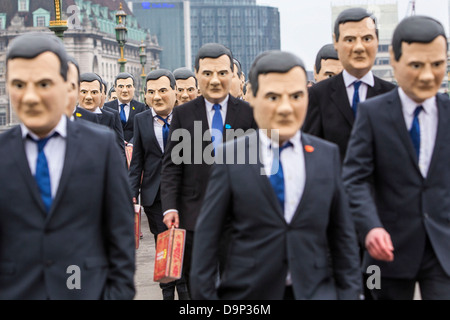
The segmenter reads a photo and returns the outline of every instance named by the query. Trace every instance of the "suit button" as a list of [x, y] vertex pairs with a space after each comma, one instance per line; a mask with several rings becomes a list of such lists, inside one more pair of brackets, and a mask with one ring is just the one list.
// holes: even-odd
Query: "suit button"
[[424, 213], [424, 218], [428, 219], [429, 217], [428, 213]]
[[51, 260], [47, 260], [46, 262], [45, 260], [45, 266], [47, 267], [51, 267], [54, 263], [55, 262]]

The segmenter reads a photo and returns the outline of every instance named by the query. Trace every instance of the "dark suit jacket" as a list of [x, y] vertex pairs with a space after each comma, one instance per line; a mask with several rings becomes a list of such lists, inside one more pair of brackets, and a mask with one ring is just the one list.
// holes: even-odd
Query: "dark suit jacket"
[[73, 115], [75, 120], [81, 119], [96, 123], [98, 123], [98, 119], [95, 113], [92, 112], [78, 106], [77, 105], [75, 111]]
[[147, 207], [152, 206], [155, 200], [159, 199], [157, 196], [160, 188], [163, 153], [155, 135], [154, 128], [154, 123], [152, 110], [148, 110], [135, 116], [134, 131], [134, 140], [132, 160], [130, 165], [129, 176], [133, 197], [138, 198], [139, 193], [141, 193], [141, 205]]
[[[86, 121], [67, 122], [66, 152], [63, 170], [58, 190], [49, 213], [45, 210], [37, 185], [29, 167], [19, 125], [0, 135], [0, 153], [9, 156], [0, 157], [0, 179], [8, 182], [0, 184], [0, 299], [132, 299], [135, 293], [134, 282], [135, 261], [134, 214], [127, 174], [115, 145], [114, 135], [110, 130]], [[71, 274], [66, 271], [72, 264], [80, 268], [81, 290], [68, 290], [66, 283]]]
[[[348, 209], [348, 201], [342, 184], [340, 162], [337, 146], [312, 136], [302, 134], [303, 146], [309, 145], [314, 148], [314, 152], [304, 152], [306, 179], [304, 193], [292, 221], [288, 224], [268, 177], [262, 174], [263, 166], [258, 158], [257, 163], [247, 160], [246, 164], [214, 164], [201, 211], [197, 222], [194, 243], [191, 273], [191, 285], [193, 299], [274, 300], [283, 299], [286, 283], [287, 270], [291, 272], [293, 290], [296, 299], [359, 299], [362, 289], [358, 248], [353, 222]], [[231, 219], [231, 235], [226, 263], [218, 288], [216, 288], [216, 267], [223, 227], [227, 219]], [[244, 149], [236, 141], [234, 147], [238, 144], [238, 150], [245, 150], [250, 155], [258, 155], [258, 144], [256, 133], [247, 138]], [[233, 145], [231, 141], [224, 146]]]
[[[169, 209], [177, 209], [180, 217], [180, 227], [193, 231], [203, 198], [205, 192], [211, 165], [204, 162], [203, 153], [208, 146], [212, 152], [211, 136], [205, 133], [209, 130], [204, 97], [198, 98], [182, 105], [174, 108], [172, 120], [170, 127], [169, 137], [163, 161], [163, 167], [161, 185], [161, 197], [163, 212]], [[228, 124], [231, 129], [241, 129], [246, 130], [257, 127], [253, 117], [253, 111], [247, 102], [235, 98], [229, 95], [228, 106], [224, 127]], [[183, 152], [183, 156], [188, 160], [181, 164], [175, 164], [172, 155], [172, 150], [177, 146], [175, 152], [178, 156], [180, 145], [190, 152], [190, 156]], [[178, 135], [172, 142], [173, 132], [178, 129], [185, 129], [190, 136], [190, 141], [180, 144]], [[224, 141], [234, 138], [225, 136], [231, 130], [224, 130]], [[198, 122], [202, 126], [199, 130], [194, 129], [194, 122]], [[201, 141], [204, 136], [206, 141]]]
[[[343, 161], [354, 121], [354, 117], [352, 109], [349, 103], [342, 72], [333, 77], [320, 82], [312, 86], [309, 90], [309, 102], [307, 115], [302, 130], [305, 132], [335, 143], [339, 146], [341, 159]], [[374, 87], [368, 87], [367, 99], [394, 89], [396, 85], [375, 77], [375, 82]]]
[[382, 276], [396, 278], [411, 278], [415, 276], [419, 268], [424, 250], [426, 237], [428, 236], [439, 261], [446, 273], [450, 276], [450, 168], [449, 164], [450, 154], [450, 101], [446, 95], [437, 94], [439, 121], [434, 151], [427, 178], [423, 178], [419, 170], [415, 153], [403, 116], [401, 103], [397, 89], [361, 103], [351, 138], [343, 170], [343, 178], [349, 195], [351, 208], [361, 243], [363, 243], [368, 232], [373, 228], [382, 227], [390, 234], [394, 248], [394, 262], [383, 262], [372, 259], [366, 251], [363, 263], [365, 267], [372, 264], [380, 266]]
[[[125, 125], [122, 124], [123, 132], [124, 137], [125, 141], [130, 142], [130, 141], [133, 137], [134, 119], [135, 115], [148, 109], [146, 105], [140, 102], [133, 99], [130, 103], [130, 112], [129, 116]], [[113, 109], [114, 110], [120, 112], [119, 100], [113, 100], [115, 101], [110, 101], [104, 104], [104, 107]]]
[[125, 146], [123, 133], [122, 126], [120, 122], [120, 117], [119, 113], [114, 110], [110, 109], [101, 109], [102, 114], [97, 114], [99, 124], [104, 125], [115, 131], [116, 137], [116, 143], [123, 158], [127, 168], [128, 166], [126, 161]]

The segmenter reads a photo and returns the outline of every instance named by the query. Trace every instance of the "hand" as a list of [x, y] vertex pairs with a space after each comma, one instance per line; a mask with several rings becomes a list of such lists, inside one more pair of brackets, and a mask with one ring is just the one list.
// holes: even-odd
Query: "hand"
[[173, 225], [175, 228], [179, 228], [179, 216], [177, 212], [175, 211], [171, 211], [167, 213], [166, 213], [163, 219], [164, 224], [170, 229]]
[[394, 248], [389, 233], [383, 228], [375, 228], [370, 230], [366, 237], [365, 242], [365, 246], [372, 258], [383, 261], [394, 261], [394, 253], [393, 255]]
[[133, 197], [133, 204], [137, 204], [137, 202], [136, 197]]

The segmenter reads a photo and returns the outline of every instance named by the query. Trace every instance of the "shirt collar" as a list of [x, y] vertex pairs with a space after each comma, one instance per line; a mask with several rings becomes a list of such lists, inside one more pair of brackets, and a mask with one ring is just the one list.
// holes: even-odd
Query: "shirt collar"
[[[277, 142], [273, 142], [266, 134], [266, 130], [259, 129], [259, 135], [260, 139], [261, 147], [267, 149], [271, 149], [272, 145], [276, 147], [280, 147], [279, 146]], [[290, 142], [292, 143], [294, 151], [298, 151], [301, 150], [302, 146], [301, 139], [301, 132], [299, 129], [296, 134], [287, 141], [284, 143]]]
[[[46, 137], [50, 136], [57, 132], [61, 137], [66, 138], [67, 134], [67, 117], [64, 115], [62, 115], [60, 120], [58, 124], [56, 126]], [[34, 139], [36, 140], [40, 140], [40, 139], [36, 134], [31, 131], [22, 123], [20, 123], [21, 130], [22, 134], [22, 138], [24, 138], [25, 139], [28, 134]]]
[[343, 76], [345, 85], [347, 88], [352, 85], [355, 81], [360, 81], [371, 87], [374, 87], [374, 77], [372, 71], [370, 71], [360, 79], [357, 78], [350, 74], [345, 70], [343, 72]]
[[119, 101], [121, 100], [117, 99], [118, 104], [119, 108], [121, 104], [125, 104], [125, 107], [130, 106], [130, 103], [132, 102], [127, 103], [123, 103]]
[[422, 103], [418, 103], [416, 102], [407, 95], [401, 87], [399, 87], [398, 90], [403, 109], [407, 114], [412, 116], [414, 114], [416, 107], [421, 105], [426, 113], [431, 113], [433, 107], [434, 109], [437, 105], [436, 100], [436, 96], [434, 96], [426, 100]]
[[[213, 103], [209, 101], [205, 98], [204, 100], [205, 100], [206, 107], [208, 111], [212, 111], [213, 109], [214, 103]], [[221, 106], [223, 111], [227, 104], [229, 99], [229, 95], [227, 95], [225, 99], [219, 103]]]
[[[150, 108], [152, 113], [152, 117], [155, 118], [156, 118], [157, 114], [153, 108]], [[172, 116], [173, 110], [172, 111], [168, 116], [167, 118], [170, 120]]]

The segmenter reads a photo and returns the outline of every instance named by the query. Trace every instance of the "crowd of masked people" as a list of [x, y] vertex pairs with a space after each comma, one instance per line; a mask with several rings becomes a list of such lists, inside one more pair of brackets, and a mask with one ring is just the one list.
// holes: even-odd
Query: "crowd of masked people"
[[135, 270], [134, 203], [142, 207], [156, 244], [157, 235], [173, 227], [186, 230], [182, 277], [170, 283], [160, 283], [162, 299], [293, 300], [412, 300], [418, 283], [421, 299], [450, 299], [450, 99], [439, 91], [447, 69], [447, 38], [441, 22], [426, 16], [407, 17], [396, 26], [389, 52], [396, 83], [379, 79], [372, 71], [378, 48], [377, 17], [363, 8], [352, 8], [342, 11], [334, 23], [333, 41], [319, 49], [314, 66], [314, 81], [308, 81], [305, 63], [295, 54], [278, 50], [262, 52], [256, 57], [247, 76], [231, 50], [221, 43], [207, 43], [198, 50], [193, 68], [159, 69], [148, 72], [144, 84], [144, 102], [136, 100], [136, 80], [131, 73], [119, 72], [110, 88], [98, 73], [80, 73], [78, 62], [67, 53], [61, 40], [46, 33], [27, 33], [12, 40], [7, 52], [7, 85], [11, 104], [21, 123], [0, 135], [0, 173], [0, 295], [0, 299], [133, 299], [135, 295]]

